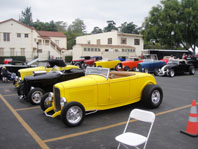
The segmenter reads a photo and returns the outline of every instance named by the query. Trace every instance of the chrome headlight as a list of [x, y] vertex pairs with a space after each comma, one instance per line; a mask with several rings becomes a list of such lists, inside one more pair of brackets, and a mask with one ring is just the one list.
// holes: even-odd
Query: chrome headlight
[[65, 105], [66, 101], [67, 100], [63, 97], [61, 97], [60, 102], [61, 107], [63, 107]]
[[49, 94], [49, 98], [50, 96], [52, 98], [54, 95], [51, 91]]

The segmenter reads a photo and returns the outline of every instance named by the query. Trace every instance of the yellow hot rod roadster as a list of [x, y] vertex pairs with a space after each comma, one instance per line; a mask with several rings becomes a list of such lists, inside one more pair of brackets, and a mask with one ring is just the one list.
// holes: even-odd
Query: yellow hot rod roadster
[[[66, 125], [71, 127], [80, 125], [84, 118], [85, 114], [95, 111], [108, 109], [122, 106], [141, 101], [144, 105], [150, 108], [156, 108], [162, 103], [163, 93], [161, 87], [157, 85], [155, 78], [149, 74], [137, 72], [124, 72], [114, 71], [110, 72], [110, 70], [106, 68], [88, 67], [86, 70], [85, 76], [72, 80], [59, 83], [54, 85], [53, 89], [53, 93], [47, 93], [42, 97], [41, 104], [41, 108], [43, 109], [46, 116], [54, 118], [60, 115], [63, 121]], [[51, 115], [48, 113], [53, 113]]]

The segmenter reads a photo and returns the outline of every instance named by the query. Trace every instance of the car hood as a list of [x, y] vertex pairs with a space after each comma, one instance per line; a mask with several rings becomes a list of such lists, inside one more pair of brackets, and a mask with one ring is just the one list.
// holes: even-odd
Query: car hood
[[43, 74], [36, 76], [28, 76], [24, 78], [24, 80], [29, 81], [44, 80], [54, 79], [62, 75], [61, 74], [59, 71], [51, 71], [53, 72], [49, 72], [45, 74]]
[[55, 87], [64, 87], [64, 89], [77, 88], [87, 86], [91, 86], [96, 85], [100, 82], [101, 84], [101, 82], [105, 82], [106, 80], [106, 78], [102, 76], [96, 75], [86, 75], [88, 76], [83, 76], [83, 77], [67, 81], [56, 84]]
[[158, 64], [164, 64], [162, 63], [167, 64], [163, 61], [155, 61], [151, 62], [142, 62], [138, 64], [143, 65]]

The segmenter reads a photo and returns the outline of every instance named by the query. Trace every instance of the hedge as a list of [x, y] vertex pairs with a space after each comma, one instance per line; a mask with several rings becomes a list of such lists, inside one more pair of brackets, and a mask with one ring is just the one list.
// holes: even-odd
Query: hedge
[[3, 64], [4, 59], [9, 58], [13, 59], [11, 60], [16, 60], [24, 62], [26, 62], [26, 57], [24, 56], [0, 56], [0, 64]]
[[65, 61], [66, 63], [70, 63], [72, 60], [72, 56], [65, 56]]

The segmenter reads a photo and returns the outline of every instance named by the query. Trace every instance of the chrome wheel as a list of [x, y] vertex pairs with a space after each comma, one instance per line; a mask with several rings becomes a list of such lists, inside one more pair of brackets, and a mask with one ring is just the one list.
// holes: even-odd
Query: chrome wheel
[[47, 108], [52, 106], [52, 98], [51, 97], [47, 97], [44, 102], [44, 105], [46, 109], [47, 109]]
[[151, 98], [153, 104], [158, 104], [160, 101], [160, 92], [158, 90], [154, 90], [152, 93]]
[[174, 70], [170, 70], [169, 75], [171, 76], [169, 77], [174, 77], [175, 73]]
[[43, 94], [41, 91], [35, 91], [32, 95], [32, 100], [35, 104], [39, 104], [41, 100], [41, 98]]
[[72, 106], [67, 110], [66, 117], [67, 121], [72, 124], [75, 124], [80, 122], [83, 116], [83, 112], [81, 108], [78, 106]]

